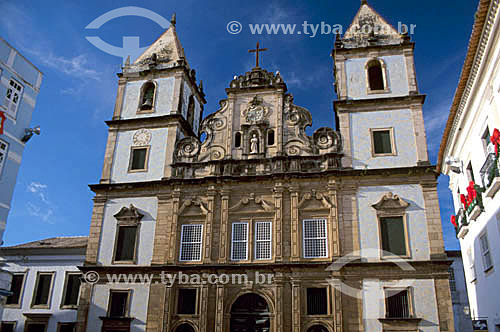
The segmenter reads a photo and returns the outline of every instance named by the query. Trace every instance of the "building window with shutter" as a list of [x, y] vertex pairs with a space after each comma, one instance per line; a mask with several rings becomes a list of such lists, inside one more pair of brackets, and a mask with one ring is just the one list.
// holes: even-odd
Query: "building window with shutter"
[[108, 317], [127, 317], [128, 313], [129, 302], [130, 296], [130, 290], [110, 290], [108, 309]]
[[484, 271], [486, 272], [493, 268], [493, 261], [491, 255], [491, 253], [488, 240], [487, 233], [483, 233], [480, 237], [480, 245], [481, 253], [483, 261]]
[[9, 83], [4, 101], [4, 105], [6, 108], [6, 113], [10, 116], [15, 119], [17, 114], [18, 108], [22, 97], [23, 87], [20, 83], [13, 79], [11, 79]]
[[50, 308], [50, 305], [54, 274], [53, 272], [47, 272], [49, 273], [42, 272], [44, 273], [38, 273], [36, 280], [35, 287], [32, 300], [32, 308], [43, 308], [47, 309]]
[[177, 304], [177, 313], [185, 315], [193, 315], [197, 313], [197, 289], [184, 289], [180, 288], [182, 289], [178, 289]]
[[202, 240], [203, 230], [203, 224], [187, 224], [182, 226], [181, 231], [180, 256], [180, 261], [200, 261], [201, 259]]
[[396, 152], [394, 136], [394, 128], [381, 128], [379, 129], [370, 129], [372, 144], [372, 154], [374, 157], [385, 156], [395, 156]]
[[3, 169], [7, 160], [8, 146], [9, 146], [8, 143], [2, 140], [0, 140], [0, 177], [1, 179]]
[[390, 216], [386, 217], [379, 217], [380, 223], [381, 247], [384, 252], [391, 253], [398, 256], [407, 257], [409, 256], [408, 246], [407, 243], [408, 243], [405, 220], [404, 216]]
[[20, 308], [22, 299], [25, 280], [26, 273], [14, 273], [12, 278], [11, 285], [11, 289], [12, 295], [8, 296], [6, 300], [6, 305], [7, 307], [11, 307]]
[[268, 221], [259, 221], [255, 223], [255, 260], [270, 260], [272, 257], [271, 247], [272, 245], [272, 223]]
[[386, 318], [412, 318], [412, 313], [410, 301], [410, 294], [409, 289], [400, 290], [386, 289]]
[[15, 332], [16, 328], [16, 322], [9, 322], [3, 321], [5, 322], [1, 322], [1, 328], [0, 330], [3, 332]]
[[138, 226], [136, 225], [129, 226], [121, 225], [117, 225], [117, 235], [115, 248], [114, 263], [134, 263], [136, 258], [136, 249], [138, 230]]
[[232, 224], [232, 231], [231, 260], [248, 260], [248, 222], [237, 222]]
[[61, 304], [61, 308], [76, 308], [78, 304], [82, 273], [67, 273], [65, 281], [64, 288], [63, 298]]
[[328, 257], [327, 223], [326, 219], [311, 219], [307, 220], [303, 220], [303, 246], [304, 258], [324, 258]]
[[307, 297], [307, 315], [328, 315], [328, 299], [327, 288], [307, 288], [306, 292], [307, 294], [306, 299]]
[[58, 324], [58, 328], [57, 332], [75, 332], [76, 330], [76, 323], [71, 322], [69, 323], [60, 323]]

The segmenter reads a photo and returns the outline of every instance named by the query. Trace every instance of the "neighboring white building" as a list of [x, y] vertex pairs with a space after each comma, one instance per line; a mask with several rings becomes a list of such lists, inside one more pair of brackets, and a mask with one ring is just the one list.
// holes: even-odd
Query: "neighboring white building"
[[455, 332], [473, 332], [471, 317], [470, 316], [470, 308], [467, 295], [467, 290], [464, 269], [461, 253], [459, 250], [452, 250], [447, 252], [448, 258], [453, 261], [449, 269], [450, 281], [450, 287], [452, 299], [454, 317], [455, 327]]
[[452, 216], [452, 223], [455, 223], [464, 262], [471, 317], [476, 324], [487, 324], [490, 332], [500, 332], [500, 298], [498, 290], [500, 283], [500, 195], [499, 149], [500, 137], [500, 61], [499, 0], [480, 0], [479, 6], [466, 58], [441, 145], [438, 162], [438, 171], [450, 177], [449, 187], [453, 194], [456, 216]]
[[5, 265], [5, 269], [12, 273], [13, 277], [11, 290], [13, 294], [7, 298], [1, 324], [1, 332], [73, 332], [77, 316], [77, 309], [79, 297], [81, 273], [77, 267], [83, 264], [87, 242], [87, 237], [57, 237], [9, 247], [0, 248], [0, 259]]

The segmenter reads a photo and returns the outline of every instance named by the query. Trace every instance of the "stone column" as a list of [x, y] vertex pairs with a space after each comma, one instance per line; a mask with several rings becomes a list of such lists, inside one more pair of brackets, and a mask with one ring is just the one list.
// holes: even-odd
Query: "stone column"
[[292, 278], [291, 283], [292, 281], [292, 332], [301, 332], [301, 316], [302, 312], [301, 303], [301, 284], [300, 280], [294, 279]]
[[282, 273], [278, 272], [274, 277], [276, 298], [275, 311], [275, 320], [276, 332], [285, 332], [284, 327], [284, 321], [285, 317], [284, 316], [285, 310], [284, 303], [285, 291], [284, 289], [285, 279]]
[[227, 254], [231, 245], [228, 242], [229, 212], [229, 208], [230, 190], [224, 189], [220, 191], [222, 196], [221, 199], [221, 212], [220, 235], [219, 258], [219, 263], [226, 263], [228, 260]]
[[208, 188], [207, 193], [208, 200], [207, 201], [207, 208], [208, 210], [206, 218], [205, 232], [205, 244], [204, 257], [203, 261], [206, 263], [211, 263], [212, 257], [212, 249], [213, 245], [212, 232], [214, 220], [215, 206], [215, 200], [217, 193], [213, 185]]
[[178, 258], [176, 256], [180, 234], [178, 237], [178, 213], [180, 201], [180, 195], [181, 193], [179, 188], [175, 188], [174, 192], [172, 194], [172, 207], [169, 218], [171, 220], [170, 233], [170, 238], [168, 251], [168, 255], [167, 264], [174, 264]]
[[93, 200], [94, 204], [91, 220], [88, 243], [87, 246], [85, 263], [89, 265], [97, 265], [97, 260], [99, 248], [100, 234], [101, 234], [105, 207], [107, 200], [105, 197], [97, 195]]
[[429, 181], [422, 181], [421, 183], [424, 199], [426, 217], [430, 251], [430, 255], [431, 259], [435, 258], [440, 259], [446, 258], [446, 254], [444, 248], [444, 243], [442, 230], [442, 226], [437, 189], [437, 183], [434, 179]]
[[442, 332], [451, 331], [449, 332], [455, 331], [454, 325], [453, 314], [453, 308], [449, 283], [448, 277], [449, 277], [446, 271], [442, 271], [444, 272], [441, 278], [434, 280], [435, 284], [435, 291], [437, 302], [439, 322], [439, 331]]
[[152, 261], [152, 265], [159, 265], [163, 264], [167, 261], [168, 251], [170, 240], [171, 235], [170, 226], [172, 217], [170, 213], [172, 209], [172, 203], [171, 198], [173, 197], [169, 194], [158, 195], [158, 204], [155, 233], [153, 254]]
[[274, 190], [275, 208], [274, 228], [273, 226], [274, 234], [274, 238], [273, 243], [275, 243], [275, 250], [273, 250], [275, 254], [275, 261], [280, 263], [283, 259], [283, 237], [282, 239], [283, 233], [283, 196], [284, 188], [281, 182], [275, 184]]
[[328, 186], [328, 193], [329, 199], [331, 203], [330, 213], [331, 237], [330, 241], [332, 250], [331, 251], [331, 255], [334, 257], [340, 257], [340, 249], [339, 226], [338, 213], [337, 211], [338, 207], [337, 196], [338, 186], [335, 179], [330, 179]]
[[201, 301], [199, 314], [200, 312], [200, 332], [209, 332], [209, 330], [207, 325], [209, 309], [208, 307], [209, 287], [209, 285], [204, 284], [199, 290], [201, 294], [200, 295]]
[[215, 332], [224, 332], [224, 319], [225, 291], [224, 285], [219, 285], [218, 283], [217, 287], [216, 302], [216, 309], [215, 328]]
[[290, 210], [291, 218], [291, 248], [292, 246], [291, 255], [291, 261], [299, 261], [301, 256], [300, 250], [301, 246], [300, 244], [299, 217], [299, 213], [298, 209], [299, 199], [298, 186], [290, 187], [291, 207], [291, 212]]
[[165, 297], [166, 287], [162, 283], [154, 284], [154, 283], [150, 285], [150, 290], [148, 308], [147, 313], [146, 332], [163, 332], [163, 317], [165, 301]]
[[118, 133], [118, 129], [114, 128], [110, 128], [108, 132], [108, 136], [106, 146], [103, 166], [101, 178], [100, 183], [111, 183], [111, 178], [112, 168], [115, 150]]

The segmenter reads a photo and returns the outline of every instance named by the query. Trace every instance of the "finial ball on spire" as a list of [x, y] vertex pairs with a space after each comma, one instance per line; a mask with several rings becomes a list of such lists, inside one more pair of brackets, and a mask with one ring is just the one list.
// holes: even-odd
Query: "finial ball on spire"
[[175, 26], [176, 24], [176, 13], [173, 13], [173, 14], [170, 21], [171, 25]]

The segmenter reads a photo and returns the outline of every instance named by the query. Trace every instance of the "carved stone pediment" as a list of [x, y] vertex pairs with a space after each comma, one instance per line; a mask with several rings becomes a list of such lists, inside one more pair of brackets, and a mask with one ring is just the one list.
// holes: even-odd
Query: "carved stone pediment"
[[389, 192], [382, 196], [382, 197], [378, 202], [372, 205], [372, 207], [378, 211], [403, 211], [407, 208], [408, 208], [410, 204], [401, 198], [397, 195], [395, 195], [391, 192]]
[[242, 115], [248, 123], [257, 123], [265, 120], [269, 112], [269, 109], [263, 105], [263, 100], [256, 95], [248, 104], [247, 107], [242, 110]]
[[271, 213], [275, 210], [274, 206], [270, 204], [263, 199], [259, 197], [255, 197], [255, 194], [251, 193], [248, 197], [244, 197], [239, 200], [236, 204], [229, 208], [229, 211], [233, 213], [255, 213], [264, 212]]
[[135, 224], [139, 223], [144, 216], [144, 215], [140, 213], [136, 207], [132, 204], [128, 207], [122, 207], [119, 212], [114, 215], [114, 216], [118, 221], [120, 223]]
[[184, 201], [178, 212], [179, 217], [180, 216], [195, 216], [206, 215], [210, 212], [204, 203], [201, 199], [186, 199], [188, 200]]
[[299, 209], [306, 211], [309, 210], [320, 210], [333, 208], [334, 206], [329, 200], [325, 194], [317, 192], [313, 190], [309, 193], [305, 193], [298, 205]]

